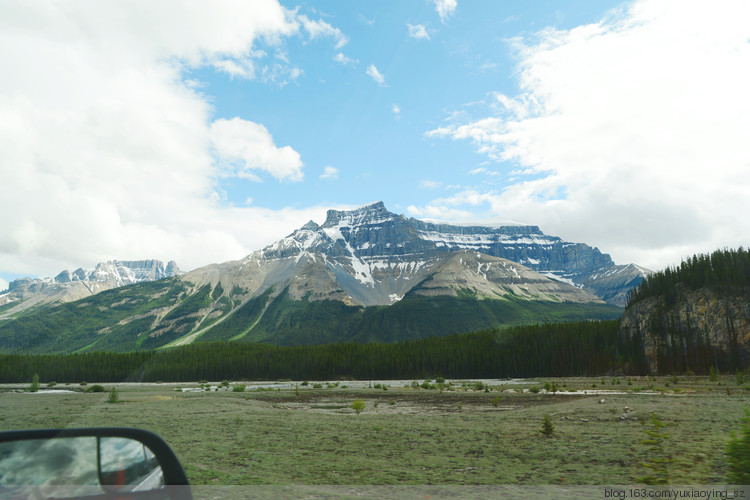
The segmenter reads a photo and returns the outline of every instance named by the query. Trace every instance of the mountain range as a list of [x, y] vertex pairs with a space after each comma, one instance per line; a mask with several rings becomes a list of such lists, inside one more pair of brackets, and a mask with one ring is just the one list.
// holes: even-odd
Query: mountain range
[[[211, 340], [260, 341], [284, 344], [314, 344], [344, 341], [393, 341], [532, 322], [618, 317], [628, 291], [640, 282], [649, 271], [635, 265], [615, 265], [609, 256], [583, 243], [569, 243], [529, 225], [461, 225], [418, 220], [389, 212], [381, 201], [350, 211], [329, 210], [323, 225], [311, 221], [284, 238], [239, 260], [206, 266], [181, 275], [172, 262], [165, 267], [173, 277], [112, 289], [72, 303], [11, 313], [10, 305], [0, 306], [0, 313], [13, 320], [0, 324], [0, 351], [71, 352], [86, 350], [133, 350]], [[13, 283], [10, 292], [87, 283], [84, 271], [56, 276], [54, 284]], [[157, 273], [150, 272], [137, 275], [155, 277]]]
[[23, 278], [12, 281], [6, 291], [0, 290], [0, 320], [21, 312], [26, 309], [64, 302], [70, 302], [111, 289], [147, 281], [154, 281], [183, 274], [174, 261], [166, 263], [156, 260], [120, 261], [115, 260], [101, 263], [90, 269], [79, 268], [74, 271], [64, 270], [54, 277], [38, 278]]

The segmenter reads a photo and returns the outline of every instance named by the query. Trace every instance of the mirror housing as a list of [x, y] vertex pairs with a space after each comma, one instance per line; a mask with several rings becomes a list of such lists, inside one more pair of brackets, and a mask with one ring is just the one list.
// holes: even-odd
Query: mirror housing
[[48, 429], [0, 432], [0, 498], [9, 493], [15, 498], [34, 498], [82, 496], [93, 498], [191, 498], [189, 484], [183, 468], [173, 451], [165, 441], [153, 432], [135, 428], [104, 427], [100, 428]]

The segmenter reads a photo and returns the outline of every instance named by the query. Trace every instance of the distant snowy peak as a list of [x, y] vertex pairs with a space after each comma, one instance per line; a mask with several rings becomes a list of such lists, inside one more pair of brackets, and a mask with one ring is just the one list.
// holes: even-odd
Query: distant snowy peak
[[162, 261], [156, 260], [124, 261], [114, 260], [97, 264], [95, 268], [85, 270], [81, 268], [71, 272], [67, 270], [60, 273], [54, 278], [54, 282], [62, 284], [77, 281], [102, 282], [112, 281], [119, 286], [133, 284], [144, 281], [153, 281], [182, 274], [174, 261], [170, 261], [165, 265]]
[[107, 290], [146, 281], [153, 281], [184, 274], [172, 260], [166, 264], [156, 259], [133, 261], [120, 261], [116, 260], [99, 263], [94, 268], [88, 269], [79, 268], [73, 271], [65, 270], [54, 277], [34, 278], [23, 278], [15, 280], [9, 284], [8, 291], [0, 297], [0, 306], [13, 302], [17, 304], [13, 309], [4, 311], [0, 317], [16, 313], [28, 307], [60, 302], [69, 302]]

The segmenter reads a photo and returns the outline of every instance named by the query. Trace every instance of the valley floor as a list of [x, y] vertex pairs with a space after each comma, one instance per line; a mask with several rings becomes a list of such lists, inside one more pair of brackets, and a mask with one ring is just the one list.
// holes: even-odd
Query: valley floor
[[[107, 393], [85, 393], [79, 384], [56, 384], [37, 393], [14, 392], [24, 386], [0, 386], [0, 429], [101, 426], [131, 426], [149, 429], [163, 436], [180, 458], [193, 485], [614, 485], [639, 484], [648, 471], [642, 463], [655, 457], [644, 443], [652, 412], [658, 414], [667, 427], [666, 451], [672, 459], [669, 479], [671, 484], [725, 485], [726, 459], [724, 452], [731, 431], [739, 430], [744, 408], [750, 407], [750, 386], [737, 384], [736, 378], [687, 377], [663, 377], [535, 379], [506, 381], [452, 381], [441, 389], [412, 388], [412, 381], [346, 382], [288, 382], [248, 383], [244, 392], [216, 388], [217, 384], [117, 384], [121, 403], [107, 404]], [[545, 414], [554, 425], [554, 435], [546, 436], [540, 432]], [[357, 399], [365, 400], [365, 408], [359, 415], [349, 407]], [[542, 388], [554, 382], [561, 393], [552, 394]]]

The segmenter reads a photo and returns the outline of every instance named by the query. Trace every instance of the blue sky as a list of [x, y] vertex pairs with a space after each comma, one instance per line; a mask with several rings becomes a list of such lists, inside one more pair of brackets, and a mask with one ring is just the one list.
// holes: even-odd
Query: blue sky
[[[190, 75], [204, 85], [201, 90], [212, 97], [215, 118], [239, 117], [264, 124], [278, 145], [291, 145], [301, 156], [306, 181], [269, 185], [270, 174], [261, 177], [263, 182], [232, 178], [219, 183], [229, 203], [244, 205], [250, 197], [252, 203], [275, 209], [290, 205], [301, 207], [317, 204], [357, 204], [382, 199], [391, 210], [406, 211], [409, 205], [426, 203], [434, 197], [437, 186], [506, 185], [507, 176], [481, 179], [469, 172], [484, 166], [500, 173], [514, 165], [487, 165], [487, 158], [477, 155], [472, 144], [431, 139], [424, 134], [457, 114], [469, 116], [484, 108], [491, 92], [515, 93], [517, 89], [515, 38], [533, 35], [535, 30], [551, 26], [562, 29], [601, 19], [617, 2], [532, 3], [528, 2], [464, 2], [442, 21], [434, 3], [421, 1], [413, 2], [374, 2], [358, 4], [356, 9], [346, 3], [301, 4], [297, 12], [320, 19], [339, 29], [348, 41], [338, 48], [333, 37], [313, 39], [297, 38], [284, 45], [287, 59], [303, 73], [293, 80], [265, 84], [233, 77], [206, 67]], [[372, 64], [383, 77], [381, 84], [366, 72]], [[322, 178], [326, 167], [336, 168], [336, 174]], [[286, 8], [296, 8], [294, 3], [285, 3]], [[414, 38], [417, 32], [427, 33], [420, 38]]]
[[50, 4], [17, 0], [0, 4], [0, 176], [0, 288], [17, 276], [46, 276], [112, 259], [172, 258], [184, 269], [239, 258], [282, 237], [311, 219], [322, 222], [328, 208], [351, 208], [382, 199], [390, 210], [413, 217], [460, 221], [515, 220], [539, 226], [546, 233], [598, 247], [617, 261], [659, 269], [693, 253], [748, 244], [750, 185], [750, 98], [750, 4], [742, 0], [674, 0], [525, 2], [465, 0], [418, 0], [399, 2], [300, 2], [271, 0], [203, 2], [96, 2], [79, 9], [73, 1]]

